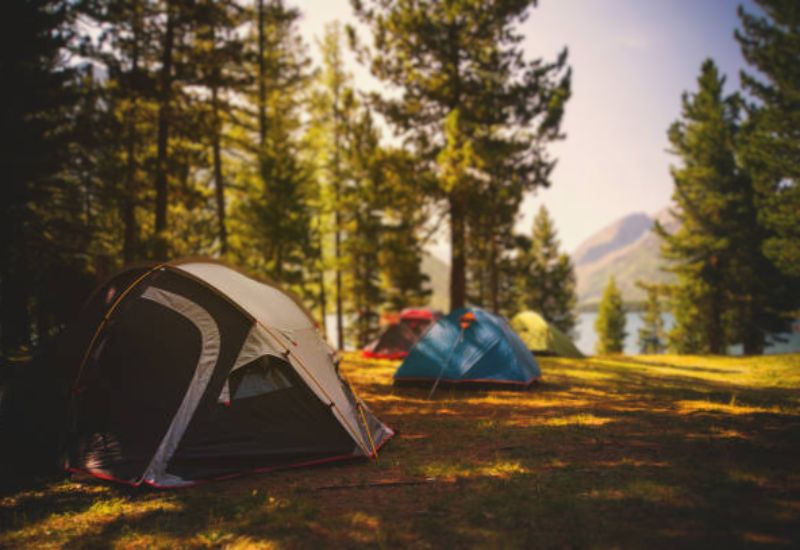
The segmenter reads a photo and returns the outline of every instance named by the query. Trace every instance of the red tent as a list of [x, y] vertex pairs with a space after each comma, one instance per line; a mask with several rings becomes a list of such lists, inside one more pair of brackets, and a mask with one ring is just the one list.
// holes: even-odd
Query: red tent
[[394, 359], [401, 359], [405, 357], [413, 346], [432, 324], [443, 315], [440, 311], [427, 308], [406, 308], [401, 312], [398, 322], [390, 324], [378, 338], [366, 346], [362, 351], [362, 355], [367, 358]]

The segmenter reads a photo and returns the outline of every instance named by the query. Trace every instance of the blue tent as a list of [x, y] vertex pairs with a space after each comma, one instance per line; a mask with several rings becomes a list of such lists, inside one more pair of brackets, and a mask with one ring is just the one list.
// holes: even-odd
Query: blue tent
[[476, 307], [459, 309], [440, 319], [416, 344], [394, 375], [395, 383], [429, 381], [433, 383], [438, 379], [446, 383], [477, 383], [510, 384], [527, 386], [540, 377], [541, 372], [536, 361], [526, 346], [503, 318]]

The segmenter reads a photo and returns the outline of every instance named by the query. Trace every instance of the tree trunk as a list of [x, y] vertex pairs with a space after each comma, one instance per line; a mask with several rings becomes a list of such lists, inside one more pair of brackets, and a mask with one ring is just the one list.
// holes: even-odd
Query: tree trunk
[[498, 262], [497, 239], [494, 228], [492, 225], [489, 229], [490, 233], [490, 263], [489, 267], [490, 273], [490, 294], [492, 311], [498, 315], [500, 314], [499, 295], [499, 271]]
[[[707, 336], [709, 349], [709, 353], [718, 355], [724, 353], [723, 346], [723, 336], [722, 313], [723, 315], [721, 282], [715, 278], [712, 281], [712, 292], [710, 309], [711, 309], [709, 322], [707, 328]], [[715, 266], [715, 275], [717, 269]]]
[[[123, 237], [123, 260], [127, 264], [135, 260], [138, 255], [138, 242], [139, 230], [135, 214], [136, 200], [136, 121], [138, 109], [137, 97], [134, 95], [131, 100], [131, 104], [127, 114], [126, 172], [125, 183], [125, 188], [123, 192], [123, 209], [122, 216], [124, 228]], [[134, 23], [131, 73], [134, 82], [138, 84], [139, 26]], [[134, 88], [133, 93], [139, 93]]]
[[156, 195], [155, 214], [155, 256], [159, 261], [168, 259], [167, 223], [168, 189], [167, 162], [170, 122], [170, 114], [174, 36], [175, 19], [171, 2], [167, 2], [166, 26], [163, 43], [161, 75], [161, 84], [158, 114], [157, 155], [155, 186]]
[[265, 49], [264, 23], [265, 21], [264, 4], [263, 0], [258, 0], [257, 6], [258, 14], [258, 72], [258, 110], [259, 132], [260, 140], [259, 144], [262, 149], [265, 143], [267, 122], [266, 117], [266, 98], [265, 65], [264, 59]]
[[455, 192], [451, 192], [449, 197], [450, 211], [451, 248], [450, 305], [451, 311], [464, 306], [465, 302], [465, 289], [466, 285], [465, 272], [465, 210], [463, 199]]
[[327, 340], [327, 301], [325, 283], [324, 245], [323, 236], [322, 212], [318, 212], [318, 229], [317, 234], [319, 250], [319, 264], [320, 266], [318, 275], [319, 279], [319, 299], [322, 331]]
[[340, 130], [341, 114], [339, 110], [339, 90], [337, 86], [334, 90], [333, 112], [334, 152], [333, 177], [335, 210], [334, 220], [335, 226], [335, 269], [336, 305], [337, 347], [344, 350], [343, 306], [342, 287], [341, 254], [341, 216], [340, 211], [341, 179], [340, 154], [341, 142]]
[[344, 349], [343, 314], [342, 281], [342, 274], [340, 265], [341, 257], [341, 233], [339, 229], [341, 222], [339, 208], [340, 192], [338, 180], [335, 184], [335, 200], [336, 204], [335, 221], [335, 275], [336, 297], [336, 316], [337, 338], [337, 345], [339, 349]]
[[123, 198], [123, 211], [122, 215], [124, 228], [123, 241], [123, 257], [126, 264], [135, 260], [137, 256], [139, 230], [135, 213], [135, 199], [136, 189], [135, 174], [136, 170], [135, 149], [135, 112], [136, 108], [134, 103], [129, 114], [127, 143], [126, 150], [126, 171], [125, 186]]
[[[466, 288], [465, 255], [466, 246], [465, 235], [465, 225], [466, 207], [464, 199], [457, 190], [452, 190], [449, 195], [451, 242], [450, 304], [451, 311], [464, 306], [466, 301]], [[460, 27], [453, 21], [448, 27], [448, 43], [450, 47], [449, 71], [451, 79], [452, 93], [449, 103], [449, 112], [462, 107], [460, 63]]]
[[274, 269], [275, 277], [279, 283], [282, 283], [283, 277], [283, 253], [284, 247], [283, 242], [279, 242], [276, 248], [275, 260], [275, 264]]
[[6, 257], [0, 279], [0, 322], [2, 342], [2, 356], [6, 359], [19, 352], [21, 348], [30, 346], [30, 327], [31, 321], [28, 306], [28, 294], [29, 284], [24, 274], [19, 272], [26, 264], [22, 254], [16, 254], [12, 253], [12, 258]]
[[220, 253], [224, 256], [227, 252], [227, 234], [225, 212], [225, 184], [223, 179], [223, 175], [221, 151], [221, 140], [222, 126], [220, 118], [218, 96], [218, 85], [216, 81], [212, 84], [212, 104], [214, 124], [214, 129], [212, 139], [213, 158], [216, 201], [218, 224], [218, 234], [220, 241]]
[[753, 301], [753, 296], [746, 296], [747, 301], [743, 315], [744, 319], [744, 328], [742, 336], [743, 342], [743, 351], [744, 355], [762, 355], [764, 351], [764, 337], [761, 330], [758, 328], [757, 323], [755, 308]]

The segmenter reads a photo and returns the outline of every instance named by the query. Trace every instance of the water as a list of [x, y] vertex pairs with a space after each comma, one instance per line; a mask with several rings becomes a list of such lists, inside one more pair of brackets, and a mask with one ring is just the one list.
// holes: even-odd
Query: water
[[[582, 352], [588, 355], [594, 355], [597, 339], [594, 324], [597, 316], [596, 312], [578, 313], [575, 343]], [[640, 353], [638, 345], [638, 331], [643, 325], [640, 313], [636, 312], [626, 313], [626, 329], [627, 335], [624, 346], [624, 352], [631, 355]], [[786, 353], [800, 353], [800, 320], [794, 322], [792, 333], [782, 335], [787, 341], [782, 343], [775, 342], [767, 346], [765, 353], [769, 354]], [[326, 320], [328, 341], [335, 346], [336, 340], [336, 326], [335, 315], [329, 314]], [[665, 330], [670, 330], [675, 322], [672, 313], [663, 313]], [[742, 345], [729, 347], [729, 353], [733, 355], [742, 355]], [[345, 316], [345, 328], [348, 320]]]
[[[584, 353], [588, 355], [594, 354], [597, 336], [593, 326], [597, 317], [597, 312], [579, 313], [576, 329], [577, 336], [575, 342], [578, 348]], [[793, 333], [779, 335], [787, 342], [772, 342], [765, 350], [765, 354], [796, 353], [800, 352], [800, 319], [793, 324]], [[638, 331], [643, 325], [640, 313], [636, 312], [626, 313], [626, 329], [627, 335], [624, 345], [624, 353], [629, 354], [639, 354], [638, 339]], [[665, 330], [670, 330], [674, 324], [674, 316], [670, 313], [663, 313]], [[742, 355], [742, 345], [736, 345], [729, 348], [729, 353], [733, 355]]]
[[[594, 327], [597, 316], [597, 312], [587, 312], [583, 313], [579, 313], [577, 319], [575, 344], [584, 354], [591, 355], [595, 354], [595, 347], [598, 339]], [[627, 334], [624, 345], [624, 353], [629, 354], [639, 354], [638, 339], [638, 330], [643, 327], [643, 322], [639, 313], [626, 313], [626, 330]], [[674, 318], [671, 313], [665, 313], [662, 315], [664, 322], [665, 330], [671, 329], [674, 323]]]

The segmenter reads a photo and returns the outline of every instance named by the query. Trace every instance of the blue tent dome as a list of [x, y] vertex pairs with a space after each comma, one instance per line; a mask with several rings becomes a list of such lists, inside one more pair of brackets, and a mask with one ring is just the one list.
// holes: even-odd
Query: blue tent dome
[[533, 356], [519, 337], [510, 327], [505, 319], [476, 307], [459, 308], [438, 321], [416, 344], [394, 375], [396, 382], [434, 381], [440, 378], [442, 382], [453, 383], [465, 382], [528, 385], [541, 376], [541, 372]]

